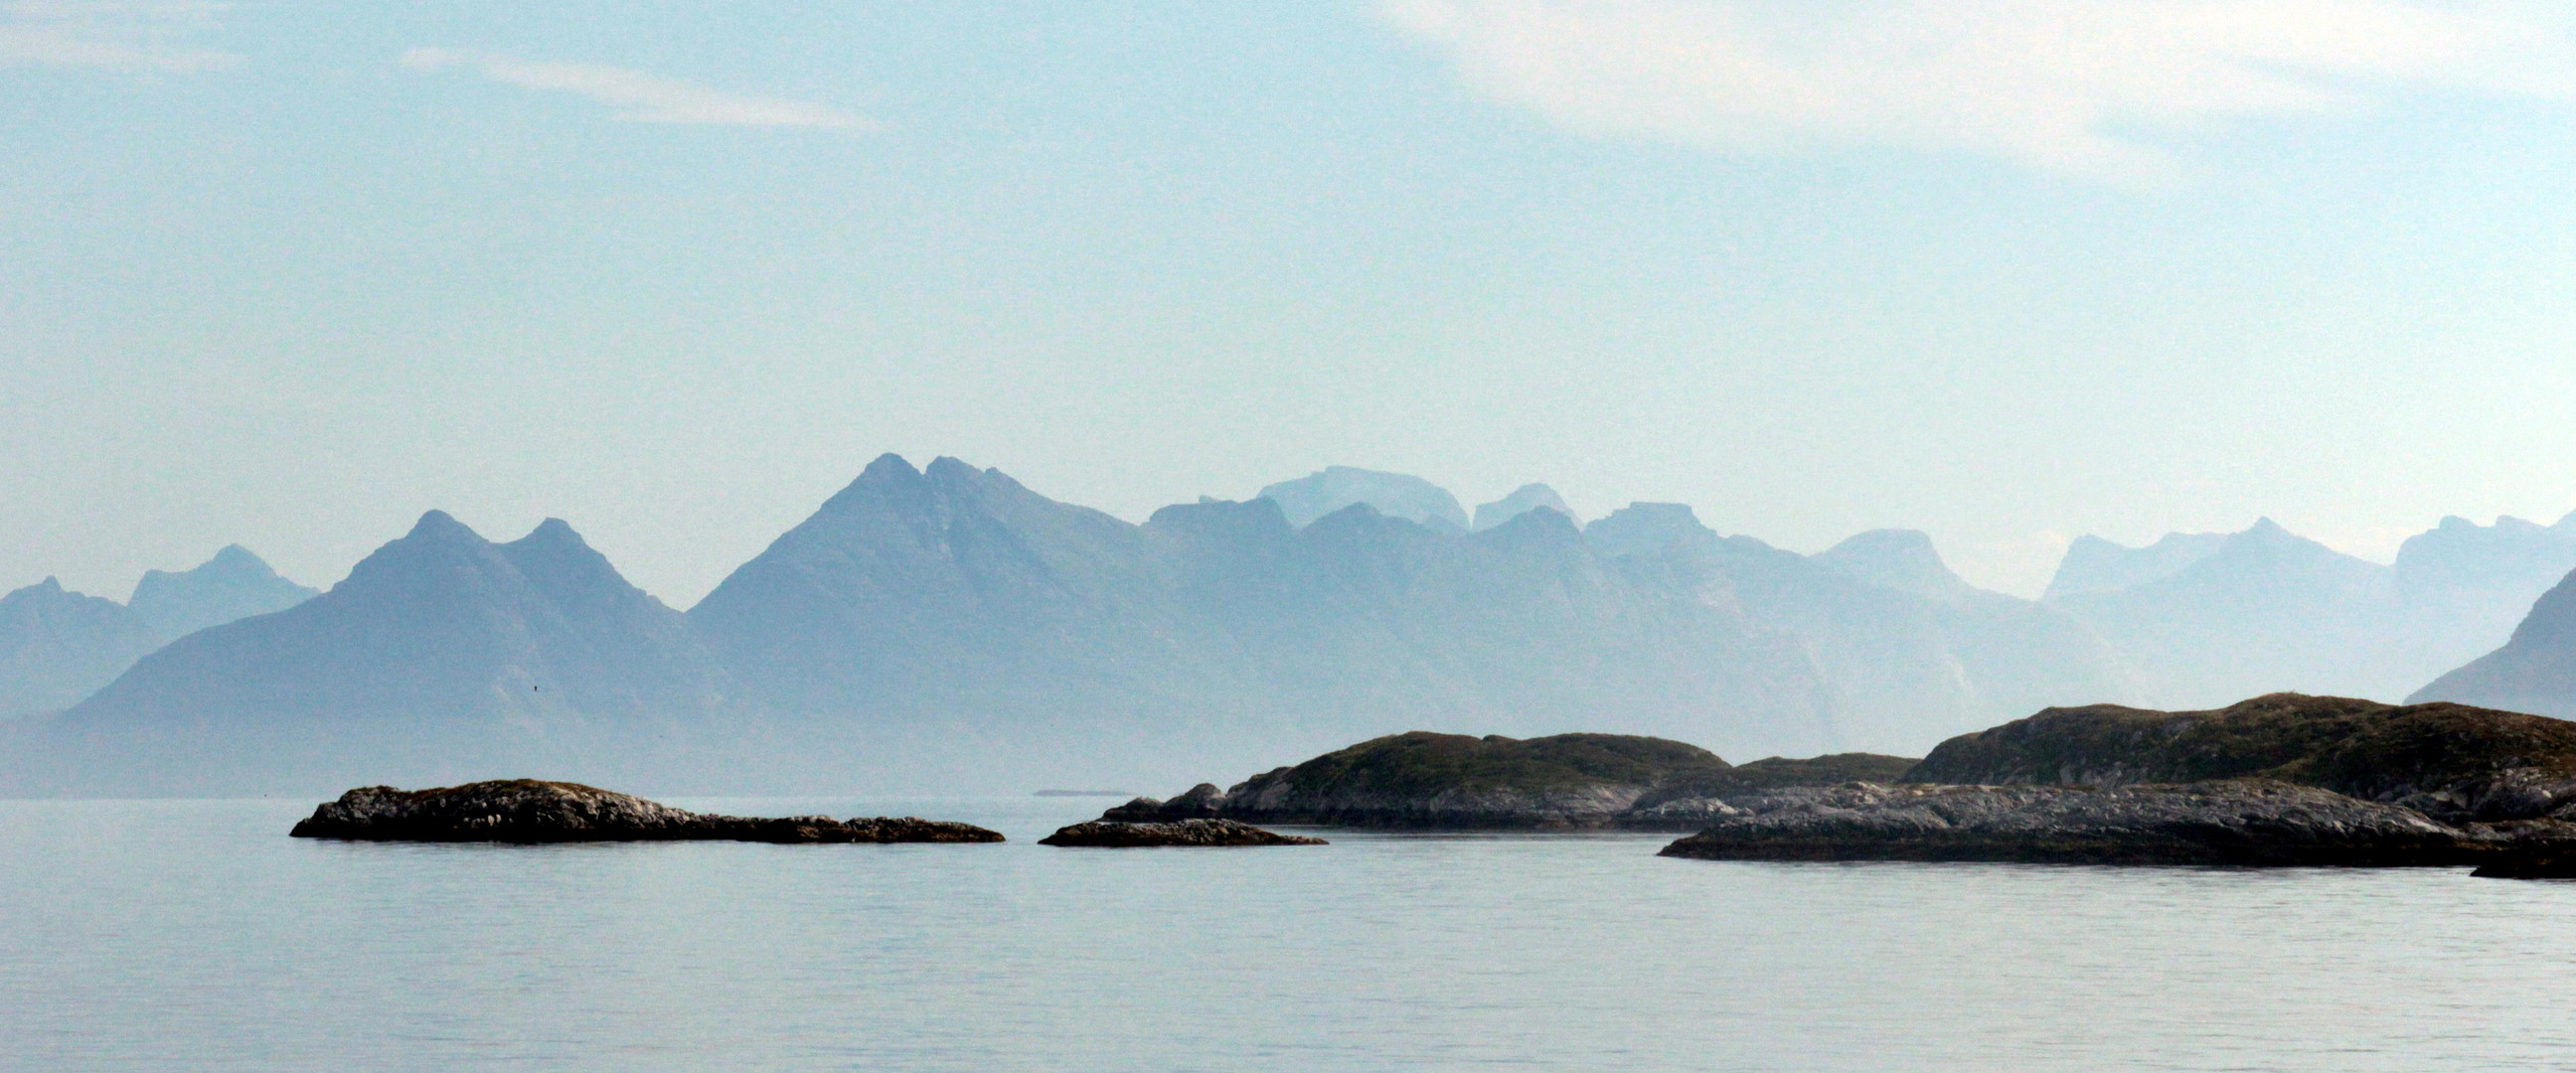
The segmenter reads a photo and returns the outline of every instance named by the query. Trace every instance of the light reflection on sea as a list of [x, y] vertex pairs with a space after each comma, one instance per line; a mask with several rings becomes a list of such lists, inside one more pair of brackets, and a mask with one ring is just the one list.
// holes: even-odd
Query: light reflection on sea
[[2475, 881], [2461, 871], [2252, 871], [1940, 865], [1762, 865], [1656, 859], [1666, 837], [1417, 837], [1328, 832], [1332, 847], [1241, 850], [1051, 850], [1034, 839], [1109, 802], [1077, 799], [673, 801], [741, 813], [918, 814], [994, 825], [1013, 839], [1002, 846], [776, 846], [706, 843], [521, 847], [364, 845], [286, 839], [310, 801], [0, 802], [0, 1068], [33, 1070], [830, 1069], [872, 1070], [1493, 1069], [1854, 1070], [2565, 1069], [2576, 1049], [2576, 884]]

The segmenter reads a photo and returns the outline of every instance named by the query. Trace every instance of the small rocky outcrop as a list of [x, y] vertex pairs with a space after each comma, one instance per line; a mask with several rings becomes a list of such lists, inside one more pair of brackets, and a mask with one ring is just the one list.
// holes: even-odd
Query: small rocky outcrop
[[1138, 822], [1170, 821], [1197, 818], [1215, 818], [1227, 798], [1226, 793], [1209, 783], [1200, 783], [1170, 801], [1138, 796], [1125, 804], [1106, 810], [1100, 818], [1105, 821]]
[[1088, 821], [1066, 826], [1039, 842], [1044, 845], [1066, 847], [1132, 848], [1137, 847], [1212, 847], [1328, 844], [1324, 839], [1281, 834], [1233, 820], [1192, 818], [1161, 822]]
[[2270, 779], [2233, 779], [2177, 785], [2077, 786], [1851, 785], [1782, 789], [1710, 802], [1708, 828], [1665, 847], [1665, 856], [1726, 860], [1884, 860], [2120, 864], [2405, 866], [2467, 864], [2551, 850], [2576, 851], [2576, 824], [2550, 820], [2463, 826], [2446, 825], [2412, 809]]
[[2474, 877], [2517, 879], [2576, 879], [2576, 849], [2510, 856], [2481, 865], [2472, 873]]
[[695, 813], [637, 797], [573, 783], [521, 779], [486, 781], [451, 787], [408, 791], [382, 786], [354, 789], [321, 806], [291, 830], [292, 837], [385, 841], [482, 841], [522, 843], [647, 840], [722, 840], [785, 843], [1001, 842], [1002, 834], [969, 824], [904, 817], [856, 818], [844, 821], [825, 816], [757, 818]]

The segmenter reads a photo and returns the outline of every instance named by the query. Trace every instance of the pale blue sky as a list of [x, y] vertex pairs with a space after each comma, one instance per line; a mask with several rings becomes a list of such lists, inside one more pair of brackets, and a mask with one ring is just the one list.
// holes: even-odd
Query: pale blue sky
[[1113, 5], [0, 5], [0, 589], [45, 577], [121, 598], [143, 568], [188, 566], [235, 540], [318, 585], [435, 506], [500, 539], [562, 515], [648, 589], [684, 607], [884, 451], [957, 456], [1126, 518], [1343, 463], [1425, 475], [1472, 504], [1544, 480], [1589, 516], [1636, 499], [1688, 501], [1710, 525], [1808, 552], [1871, 526], [1924, 528], [1974, 581], [2035, 593], [2066, 537], [2241, 528], [2259, 515], [2375, 558], [2446, 513], [2556, 518], [2576, 503], [2576, 21], [2551, 5], [2314, 0]]

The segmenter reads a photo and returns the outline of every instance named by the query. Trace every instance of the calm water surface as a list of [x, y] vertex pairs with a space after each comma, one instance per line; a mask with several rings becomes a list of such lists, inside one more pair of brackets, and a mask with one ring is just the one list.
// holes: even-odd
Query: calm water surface
[[2475, 881], [2458, 871], [2244, 871], [1943, 865], [1765, 865], [1659, 860], [1662, 837], [1421, 837], [1337, 834], [1331, 847], [1246, 850], [1055, 850], [1033, 840], [1106, 804], [1101, 799], [682, 801], [744, 813], [920, 814], [986, 823], [1014, 840], [995, 846], [775, 846], [703, 843], [529, 847], [360, 845], [286, 839], [312, 801], [0, 802], [0, 1065], [13, 1070], [849, 1069], [853, 1070], [1554, 1069], [1795, 1070], [2180, 1069], [2345, 1070], [2569, 1068], [2576, 1052], [2576, 884]]

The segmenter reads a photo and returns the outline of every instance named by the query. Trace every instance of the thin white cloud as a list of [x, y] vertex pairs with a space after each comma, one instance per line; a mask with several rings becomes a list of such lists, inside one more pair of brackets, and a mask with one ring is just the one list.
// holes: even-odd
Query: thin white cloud
[[2355, 112], [2411, 87], [2562, 99], [2576, 97], [2576, 5], [2505, 0], [1460, 0], [1386, 0], [1381, 11], [1392, 25], [1443, 50], [1473, 89], [1583, 135], [1669, 141], [1727, 153], [1762, 153], [1862, 143], [1973, 152], [2110, 181], [2152, 180], [2177, 169], [2169, 148], [2176, 134], [2234, 119]]
[[681, 80], [663, 78], [608, 65], [523, 60], [500, 54], [417, 47], [405, 53], [399, 62], [406, 68], [423, 72], [457, 65], [475, 69], [493, 80], [530, 89], [571, 92], [623, 110], [611, 114], [614, 119], [643, 123], [703, 124], [865, 130], [876, 124], [854, 113], [824, 105], [790, 99], [731, 93]]
[[153, 72], [191, 73], [230, 67], [241, 59], [236, 54], [190, 46], [185, 39], [212, 29], [224, 5], [183, 0], [18, 0], [0, 4], [0, 66], [33, 66]]

